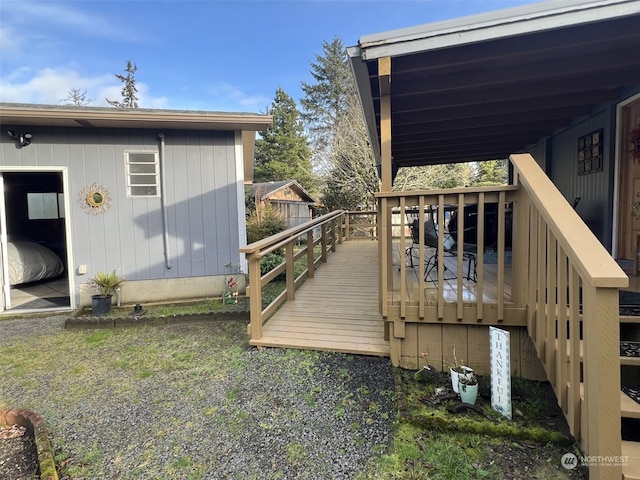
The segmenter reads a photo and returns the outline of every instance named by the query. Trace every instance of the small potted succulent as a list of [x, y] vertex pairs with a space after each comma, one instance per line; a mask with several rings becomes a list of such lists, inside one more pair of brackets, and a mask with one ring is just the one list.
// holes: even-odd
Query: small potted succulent
[[92, 296], [92, 313], [97, 316], [102, 316], [106, 315], [110, 312], [113, 293], [118, 291], [121, 286], [125, 281], [125, 278], [117, 276], [115, 269], [109, 273], [101, 272], [97, 272], [90, 280], [91, 285], [95, 287], [98, 293]]

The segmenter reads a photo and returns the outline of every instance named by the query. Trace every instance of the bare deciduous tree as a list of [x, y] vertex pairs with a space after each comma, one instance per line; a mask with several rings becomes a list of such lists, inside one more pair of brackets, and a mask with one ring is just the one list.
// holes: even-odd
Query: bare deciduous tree
[[82, 90], [75, 88], [71, 88], [73, 89], [69, 90], [66, 98], [60, 100], [60, 102], [66, 104], [64, 105], [82, 106], [90, 104], [94, 100], [87, 97], [87, 90]]

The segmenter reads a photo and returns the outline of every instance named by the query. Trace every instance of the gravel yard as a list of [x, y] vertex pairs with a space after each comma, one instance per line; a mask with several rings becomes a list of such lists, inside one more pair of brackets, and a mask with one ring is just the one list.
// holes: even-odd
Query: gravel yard
[[32, 409], [41, 415], [48, 426], [60, 461], [64, 466], [62, 477], [90, 479], [206, 479], [229, 478], [256, 479], [351, 479], [366, 469], [367, 461], [387, 448], [396, 414], [393, 373], [388, 359], [316, 352], [252, 348], [247, 344], [246, 323], [233, 321], [105, 330], [64, 330], [61, 318], [3, 320], [0, 324], [0, 406]]

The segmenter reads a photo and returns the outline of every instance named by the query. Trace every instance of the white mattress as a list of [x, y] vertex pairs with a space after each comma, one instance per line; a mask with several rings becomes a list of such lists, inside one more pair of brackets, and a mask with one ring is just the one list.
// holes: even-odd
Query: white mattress
[[9, 279], [10, 285], [32, 282], [54, 277], [60, 275], [64, 270], [64, 266], [61, 260], [55, 253], [45, 246], [33, 242], [25, 241], [9, 241], [7, 247], [8, 251], [9, 269]]

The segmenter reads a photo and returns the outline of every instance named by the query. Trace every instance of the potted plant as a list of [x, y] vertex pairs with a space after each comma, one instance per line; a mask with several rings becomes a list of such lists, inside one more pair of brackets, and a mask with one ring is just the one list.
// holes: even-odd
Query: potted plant
[[450, 372], [452, 384], [452, 388], [455, 393], [459, 393], [459, 381], [460, 377], [467, 377], [473, 374], [473, 369], [469, 367], [462, 364], [462, 361], [459, 362], [456, 356], [455, 344], [453, 347], [453, 352], [454, 364], [450, 366]]
[[477, 399], [478, 393], [478, 381], [474, 372], [466, 376], [459, 376], [459, 394], [462, 402], [468, 404], [475, 404]]
[[91, 285], [95, 287], [98, 293], [92, 296], [92, 313], [97, 316], [104, 316], [110, 312], [113, 293], [116, 292], [125, 281], [125, 278], [117, 276], [115, 269], [109, 273], [102, 272], [98, 272], [90, 279]]

